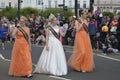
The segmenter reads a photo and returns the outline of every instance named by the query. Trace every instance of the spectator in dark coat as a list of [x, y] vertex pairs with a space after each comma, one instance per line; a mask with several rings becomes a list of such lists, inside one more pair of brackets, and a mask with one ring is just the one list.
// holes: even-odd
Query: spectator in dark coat
[[117, 33], [117, 38], [119, 42], [118, 45], [119, 52], [120, 50], [120, 15], [118, 21], [119, 23], [116, 31]]
[[95, 20], [91, 18], [89, 23], [88, 26], [88, 31], [90, 36], [92, 47], [93, 48], [95, 48], [95, 40], [96, 30], [96, 26], [94, 21]]

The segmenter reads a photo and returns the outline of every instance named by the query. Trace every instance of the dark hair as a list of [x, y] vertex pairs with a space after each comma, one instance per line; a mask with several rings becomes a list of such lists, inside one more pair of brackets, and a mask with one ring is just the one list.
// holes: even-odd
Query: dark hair
[[80, 17], [83, 13], [84, 15], [84, 13], [83, 9], [80, 9], [79, 11], [79, 15]]
[[118, 23], [118, 27], [120, 27], [120, 18], [119, 16]]

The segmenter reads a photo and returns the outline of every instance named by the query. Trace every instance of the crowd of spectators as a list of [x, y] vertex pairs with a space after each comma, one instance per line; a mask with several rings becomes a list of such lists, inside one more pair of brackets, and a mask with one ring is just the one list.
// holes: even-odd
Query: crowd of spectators
[[[88, 25], [88, 29], [91, 41], [92, 48], [95, 49], [102, 49], [104, 54], [106, 54], [110, 52], [117, 53], [119, 50], [120, 52], [120, 15], [116, 15], [112, 18], [111, 16], [103, 16], [103, 14], [101, 12], [97, 11], [94, 12], [96, 13], [88, 13], [87, 15]], [[41, 16], [35, 16], [33, 15], [29, 17], [27, 23], [26, 21], [26, 25], [30, 28], [31, 38], [31, 40], [32, 44], [39, 45], [44, 45], [45, 43], [45, 30], [47, 26], [49, 23], [49, 17], [47, 18], [45, 18]], [[75, 33], [76, 32], [75, 29], [74, 25], [76, 18], [76, 16], [71, 16], [67, 19], [63, 16], [57, 15], [59, 16], [56, 16], [58, 20], [58, 25], [64, 29], [64, 24], [68, 24], [68, 28], [65, 37], [62, 37], [62, 41], [63, 45], [69, 45], [73, 46], [74, 45]], [[11, 36], [11, 33], [15, 26], [15, 20], [10, 20], [5, 17], [3, 17], [2, 19], [1, 17], [0, 28], [0, 43], [2, 47], [3, 51], [5, 49], [4, 45], [5, 41], [6, 41], [10, 43], [14, 42], [16, 36], [15, 35], [13, 39]]]

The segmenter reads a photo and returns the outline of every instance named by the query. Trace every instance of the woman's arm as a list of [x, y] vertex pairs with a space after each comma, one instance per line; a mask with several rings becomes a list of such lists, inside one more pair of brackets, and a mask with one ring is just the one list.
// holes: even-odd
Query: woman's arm
[[29, 35], [28, 33], [29, 40], [30, 50], [31, 48], [31, 41], [30, 32], [30, 28], [29, 31]]
[[46, 50], [49, 50], [48, 42], [49, 38], [49, 31], [47, 27], [46, 32]]
[[10, 31], [10, 23], [8, 26], [8, 34], [12, 33]]
[[88, 27], [89, 22], [86, 20], [84, 20], [84, 22], [87, 26]]
[[67, 30], [62, 31], [62, 30], [59, 26], [60, 34], [63, 38], [66, 34]]
[[82, 25], [83, 23], [80, 24], [80, 26], [78, 26], [78, 21], [76, 19], [75, 23], [75, 27], [76, 31], [79, 31], [82, 27]]
[[12, 37], [14, 37], [17, 32], [18, 29], [15, 27], [12, 32]]

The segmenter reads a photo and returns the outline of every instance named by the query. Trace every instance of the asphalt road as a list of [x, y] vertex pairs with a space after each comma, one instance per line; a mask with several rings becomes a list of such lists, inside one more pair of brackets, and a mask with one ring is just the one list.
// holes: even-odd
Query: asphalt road
[[[68, 80], [66, 79], [71, 80], [120, 80], [120, 54], [111, 54], [107, 56], [101, 55], [101, 52], [94, 51], [94, 55], [95, 67], [94, 71], [90, 73], [85, 73], [77, 72], [72, 69], [69, 66], [68, 69], [68, 75], [59, 77], [54, 76], [50, 75], [42, 74], [32, 74], [35, 75], [31, 78], [30, 79], [22, 77], [23, 78], [19, 77], [12, 77], [8, 76], [8, 72], [9, 66], [10, 61], [9, 61], [11, 58], [12, 44], [7, 44], [6, 46], [6, 50], [4, 50], [0, 49], [0, 52], [6, 60], [0, 58], [0, 80]], [[32, 47], [32, 55], [31, 53], [32, 57], [33, 65], [33, 69], [34, 71], [34, 66], [37, 62], [43, 49], [43, 47], [34, 45]], [[72, 52], [73, 47], [72, 49], [71, 47], [67, 46], [68, 47], [64, 47], [65, 49], [66, 57], [67, 61], [70, 56]]]

